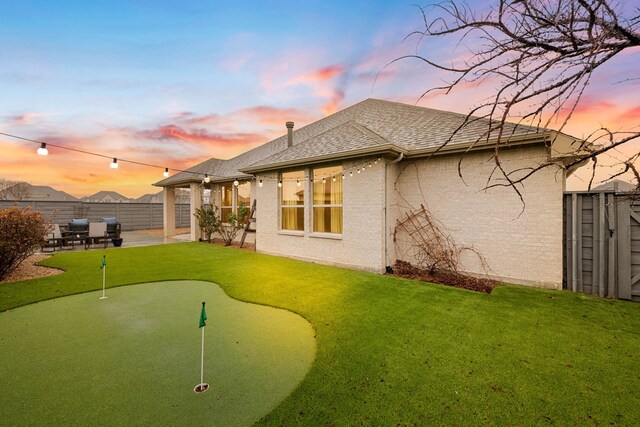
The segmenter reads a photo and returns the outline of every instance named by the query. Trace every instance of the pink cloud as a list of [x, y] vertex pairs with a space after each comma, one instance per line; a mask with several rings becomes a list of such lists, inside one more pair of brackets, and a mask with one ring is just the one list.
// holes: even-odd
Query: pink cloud
[[261, 141], [262, 136], [254, 133], [242, 133], [226, 134], [212, 133], [204, 129], [188, 130], [176, 125], [160, 126], [155, 129], [139, 131], [136, 133], [140, 137], [155, 140], [166, 140], [175, 139], [199, 144], [203, 143], [208, 144], [229, 146], [238, 145], [244, 146], [253, 145], [257, 142]]
[[333, 79], [341, 75], [346, 71], [345, 66], [338, 64], [328, 66], [297, 77], [290, 82], [292, 84], [311, 84], [319, 82], [325, 82]]
[[340, 109], [341, 102], [344, 100], [345, 96], [344, 92], [340, 90], [335, 90], [334, 94], [330, 100], [322, 106], [322, 110], [326, 116], [334, 113]]

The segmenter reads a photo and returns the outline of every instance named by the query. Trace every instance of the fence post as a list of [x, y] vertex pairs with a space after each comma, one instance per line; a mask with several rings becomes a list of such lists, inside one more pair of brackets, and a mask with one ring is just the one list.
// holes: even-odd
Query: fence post
[[598, 196], [598, 247], [599, 258], [598, 259], [598, 276], [599, 296], [604, 298], [605, 294], [606, 283], [605, 276], [605, 225], [605, 195], [602, 191]]
[[631, 281], [631, 254], [630, 245], [631, 241], [630, 218], [630, 201], [626, 200], [622, 197], [617, 197], [616, 204], [617, 202], [617, 236], [618, 294], [618, 298], [630, 300], [632, 296]]
[[607, 296], [610, 298], [617, 298], [617, 283], [616, 278], [617, 274], [616, 245], [616, 241], [617, 231], [616, 226], [615, 203], [614, 194], [607, 194], [607, 201], [608, 223], [609, 228], [608, 245], [608, 292]]
[[578, 234], [577, 225], [577, 194], [573, 192], [571, 199], [571, 213], [572, 225], [571, 229], [572, 235], [571, 234], [572, 250], [572, 269], [571, 267], [572, 275], [572, 281], [571, 288], [573, 292], [577, 292], [578, 284], [577, 278], [578, 276], [577, 268], [578, 264], [577, 232]]

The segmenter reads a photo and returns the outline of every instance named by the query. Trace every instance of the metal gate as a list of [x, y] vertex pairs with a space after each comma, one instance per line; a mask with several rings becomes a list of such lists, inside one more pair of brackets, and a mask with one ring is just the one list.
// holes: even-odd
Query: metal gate
[[596, 193], [565, 193], [564, 200], [565, 225], [564, 230], [564, 263], [563, 288], [604, 297], [640, 301], [640, 203], [633, 202], [623, 195], [607, 192]]

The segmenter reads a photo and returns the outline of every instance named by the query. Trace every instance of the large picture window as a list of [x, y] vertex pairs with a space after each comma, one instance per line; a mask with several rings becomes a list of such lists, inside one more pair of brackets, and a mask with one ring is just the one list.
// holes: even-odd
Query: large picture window
[[334, 167], [317, 168], [313, 170], [313, 231], [327, 233], [342, 233], [343, 191], [343, 183], [342, 176], [343, 170], [342, 166], [332, 166]]
[[281, 173], [281, 182], [282, 182], [280, 199], [281, 205], [281, 230], [304, 231], [304, 170]]

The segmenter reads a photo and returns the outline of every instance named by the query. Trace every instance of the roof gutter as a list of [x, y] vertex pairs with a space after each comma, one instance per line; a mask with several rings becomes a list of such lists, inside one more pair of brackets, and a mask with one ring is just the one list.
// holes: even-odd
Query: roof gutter
[[[464, 143], [459, 143], [437, 147], [431, 147], [410, 151], [407, 156], [412, 158], [430, 155], [440, 155], [456, 153], [463, 153], [471, 151], [487, 150], [495, 146], [498, 141], [497, 137], [488, 140], [480, 141], [475, 140]], [[502, 142], [503, 147], [508, 148], [519, 145], [526, 145], [538, 143], [544, 143], [550, 140], [551, 132], [546, 131], [541, 133], [531, 133], [518, 135], [514, 135], [508, 138], [506, 142]]]

